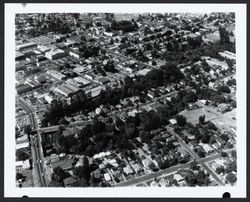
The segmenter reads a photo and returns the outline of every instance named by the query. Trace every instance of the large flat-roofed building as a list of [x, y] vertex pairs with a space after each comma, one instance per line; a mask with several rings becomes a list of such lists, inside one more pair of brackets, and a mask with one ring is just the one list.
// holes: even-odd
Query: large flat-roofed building
[[24, 60], [25, 59], [25, 55], [18, 51], [16, 51], [15, 60], [16, 61]]
[[23, 94], [21, 93], [26, 93], [32, 90], [32, 87], [29, 85], [27, 84], [23, 84], [25, 85], [20, 85], [16, 87], [16, 91], [18, 95]]
[[75, 77], [74, 80], [80, 83], [84, 86], [86, 86], [92, 83], [88, 80], [82, 77]]
[[63, 49], [59, 49], [55, 48], [57, 49], [53, 49], [45, 53], [45, 57], [46, 57], [51, 60], [54, 60], [59, 59], [68, 55], [68, 52], [61, 50]]
[[54, 39], [43, 35], [29, 39], [31, 41], [37, 44], [42, 45], [46, 45], [51, 44], [52, 41], [53, 43]]
[[75, 85], [68, 83], [66, 84], [62, 84], [62, 85], [57, 87], [56, 89], [55, 87], [55, 91], [61, 94], [62, 95], [67, 97], [79, 91], [79, 87], [78, 89]]
[[61, 80], [65, 78], [66, 76], [63, 74], [55, 70], [48, 70], [47, 73], [53, 77], [59, 80]]
[[92, 98], [94, 98], [98, 96], [99, 96], [99, 95], [101, 91], [101, 90], [105, 90], [105, 87], [103, 86], [100, 86], [93, 88], [86, 91], [85, 92], [86, 94], [90, 93]]
[[47, 45], [49, 46], [42, 45], [38, 45], [38, 47], [37, 48], [43, 53], [47, 52], [51, 50], [52, 46]]
[[19, 51], [24, 50], [30, 48], [36, 48], [37, 46], [38, 45], [32, 42], [26, 42], [28, 43], [24, 43], [17, 45], [16, 46], [16, 50], [21, 50]]
[[34, 80], [31, 80], [27, 81], [27, 84], [31, 86], [33, 88], [37, 88], [41, 86], [41, 83], [38, 82]]
[[236, 60], [236, 54], [228, 51], [223, 51], [225, 52], [219, 52], [220, 55], [225, 58], [233, 60]]

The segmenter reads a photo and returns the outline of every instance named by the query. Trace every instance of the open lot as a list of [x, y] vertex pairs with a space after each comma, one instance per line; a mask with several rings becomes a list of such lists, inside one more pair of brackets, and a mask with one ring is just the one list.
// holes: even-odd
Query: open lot
[[182, 115], [186, 117], [188, 122], [192, 123], [193, 124], [197, 124], [199, 121], [199, 116], [205, 115], [205, 117], [206, 121], [210, 121], [212, 122], [218, 127], [222, 129], [225, 129], [236, 128], [236, 109], [234, 109], [231, 111], [223, 114], [223, 113], [216, 111], [216, 109], [212, 107], [203, 106], [205, 107], [193, 110], [187, 111], [189, 110], [185, 110], [179, 113]]
[[222, 116], [216, 117], [218, 118], [212, 120], [213, 123], [217, 126], [222, 129], [226, 129], [235, 128], [236, 130], [236, 109], [233, 109], [232, 111], [222, 114]]
[[207, 34], [205, 37], [205, 38], [214, 42], [216, 42], [220, 41], [219, 31], [215, 31], [215, 32]]
[[203, 115], [205, 115], [206, 121], [215, 119], [216, 117], [217, 119], [217, 114], [212, 111], [211, 111], [207, 108], [198, 108], [200, 109], [189, 110], [185, 110], [181, 112], [180, 111], [180, 115], [182, 115], [186, 117], [187, 118], [187, 122], [189, 122], [195, 125], [195, 124], [199, 123], [199, 117]]

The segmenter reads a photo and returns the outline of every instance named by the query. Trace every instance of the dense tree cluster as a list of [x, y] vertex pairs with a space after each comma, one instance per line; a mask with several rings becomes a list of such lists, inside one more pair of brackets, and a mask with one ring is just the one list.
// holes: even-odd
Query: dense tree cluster
[[148, 90], [154, 87], [162, 86], [166, 85], [170, 83], [176, 83], [185, 77], [180, 70], [170, 63], [163, 66], [158, 70], [154, 69], [149, 72], [144, 76], [139, 76], [134, 79], [127, 77], [125, 78], [123, 87], [114, 89], [108, 88], [100, 93], [99, 97], [94, 100], [91, 99], [90, 95], [86, 95], [82, 90], [70, 98], [71, 101], [69, 105], [65, 100], [53, 100], [48, 111], [46, 112], [42, 121], [42, 125], [45, 126], [49, 124], [54, 125], [58, 124], [62, 118], [75, 112], [81, 112], [86, 114], [94, 110], [102, 104], [107, 105], [115, 105], [119, 104], [120, 100], [128, 97], [135, 96], [141, 96], [145, 97]]
[[138, 26], [136, 22], [134, 21], [130, 21], [126, 20], [116, 21], [114, 20], [111, 24], [111, 29], [114, 30], [122, 30], [124, 32], [132, 32], [137, 30], [138, 28]]

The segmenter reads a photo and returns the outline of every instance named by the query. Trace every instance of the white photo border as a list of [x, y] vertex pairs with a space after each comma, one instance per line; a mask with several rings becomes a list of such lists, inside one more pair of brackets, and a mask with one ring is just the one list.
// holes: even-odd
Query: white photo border
[[[246, 134], [246, 114], [247, 110], [246, 105], [246, 29], [246, 4], [112, 4], [108, 3], [104, 4], [58, 4], [52, 3], [36, 4], [28, 3], [24, 8], [21, 4], [13, 3], [5, 5], [5, 44], [4, 57], [5, 61], [4, 78], [5, 91], [4, 100], [5, 104], [4, 111], [5, 128], [4, 141], [4, 197], [21, 197], [25, 195], [32, 197], [99, 197], [103, 198], [108, 197], [127, 197], [131, 198], [152, 197], [158, 198], [163, 197], [172, 197], [185, 198], [194, 197], [221, 198], [224, 192], [229, 192], [232, 198], [246, 198], [246, 183], [247, 179], [246, 170]], [[15, 178], [15, 124], [15, 34], [15, 13], [70, 13], [99, 12], [103, 13], [107, 12], [126, 13], [147, 13], [186, 12], [197, 13], [197, 10], [199, 13], [212, 12], [235, 12], [236, 18], [236, 25], [235, 29], [236, 37], [236, 69], [237, 91], [236, 93], [237, 101], [237, 166], [238, 170], [237, 175], [238, 180], [236, 186], [212, 187], [187, 187], [173, 188], [133, 187], [111, 188], [41, 188], [37, 187], [27, 188], [20, 188], [16, 187]]]

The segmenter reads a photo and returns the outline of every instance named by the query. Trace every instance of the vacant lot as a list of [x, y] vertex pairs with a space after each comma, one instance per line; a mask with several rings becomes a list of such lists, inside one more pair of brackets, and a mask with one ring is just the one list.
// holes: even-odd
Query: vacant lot
[[217, 118], [211, 121], [215, 124], [215, 125], [222, 129], [230, 129], [231, 127], [236, 129], [236, 109], [234, 109], [231, 111], [223, 114]]
[[213, 112], [206, 108], [200, 108], [198, 109], [193, 110], [187, 111], [189, 110], [185, 110], [181, 112], [180, 111], [180, 115], [182, 115], [186, 117], [187, 118], [187, 122], [189, 122], [195, 125], [195, 124], [199, 123], [199, 117], [203, 115], [205, 115], [205, 117], [206, 121], [211, 120], [217, 118], [217, 114], [213, 113]]
[[222, 129], [225, 129], [236, 128], [236, 109], [233, 109], [232, 111], [225, 113], [218, 112], [216, 108], [204, 106], [205, 107], [193, 110], [187, 111], [189, 110], [185, 110], [179, 113], [182, 115], [186, 117], [187, 118], [187, 122], [189, 122], [193, 124], [197, 124], [199, 121], [199, 116], [205, 115], [205, 120], [213, 122], [216, 126]]
[[220, 38], [219, 31], [215, 31], [215, 32], [207, 34], [205, 37], [205, 38], [214, 42], [216, 42], [220, 41]]

